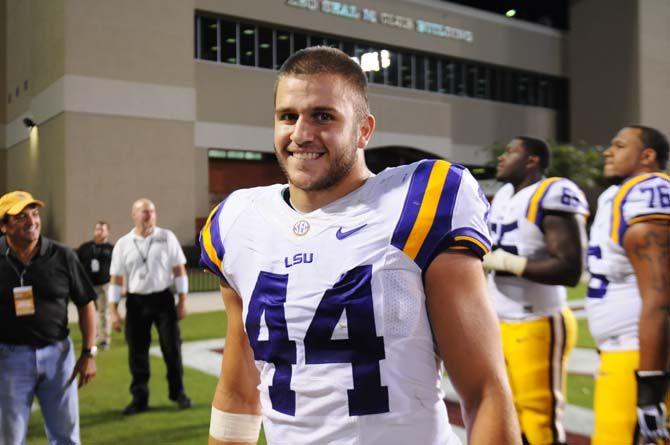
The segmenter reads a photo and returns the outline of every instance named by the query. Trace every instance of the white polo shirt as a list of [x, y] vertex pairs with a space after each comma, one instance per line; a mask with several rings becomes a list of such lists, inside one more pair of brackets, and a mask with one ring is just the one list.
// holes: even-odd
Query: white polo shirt
[[110, 275], [125, 276], [129, 294], [148, 294], [163, 291], [173, 283], [173, 267], [186, 263], [186, 258], [176, 237], [171, 230], [155, 227], [151, 235], [145, 238], [137, 234], [134, 229], [119, 239], [113, 249], [110, 271]]

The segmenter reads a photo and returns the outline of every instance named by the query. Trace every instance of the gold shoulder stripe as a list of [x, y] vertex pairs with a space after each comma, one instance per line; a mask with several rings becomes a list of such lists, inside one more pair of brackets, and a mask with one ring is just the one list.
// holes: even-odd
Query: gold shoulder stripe
[[464, 235], [454, 236], [454, 241], [459, 241], [461, 240], [470, 242], [478, 246], [484, 253], [484, 254], [488, 253], [488, 248], [482, 243], [478, 240], [472, 237]]
[[610, 234], [610, 239], [615, 243], [620, 244], [620, 229], [623, 222], [622, 207], [623, 201], [632, 188], [639, 183], [650, 178], [653, 174], [646, 173], [633, 178], [624, 183], [617, 192], [613, 200], [612, 207], [612, 224]]
[[527, 213], [527, 219], [531, 222], [535, 224], [539, 210], [539, 205], [541, 200], [549, 186], [555, 182], [564, 178], [558, 177], [551, 177], [553, 178], [548, 178], [541, 182], [532, 196], [530, 202]]
[[642, 215], [631, 219], [628, 223], [628, 225], [632, 225], [636, 223], [651, 221], [666, 220], [670, 220], [670, 214], [650, 214], [648, 215]]
[[451, 164], [446, 161], [437, 161], [433, 165], [421, 204], [420, 209], [407, 241], [402, 250], [414, 261], [433, 223], [436, 214], [440, 199]]
[[212, 219], [221, 205], [221, 202], [212, 210], [202, 230], [202, 242], [208, 257], [220, 270], [222, 262], [219, 258], [213, 245], [211, 237], [211, 227]]

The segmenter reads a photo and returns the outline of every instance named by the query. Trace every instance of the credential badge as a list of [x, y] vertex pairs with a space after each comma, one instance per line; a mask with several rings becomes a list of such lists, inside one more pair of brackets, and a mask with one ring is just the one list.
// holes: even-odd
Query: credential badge
[[310, 224], [305, 220], [300, 220], [294, 224], [293, 229], [294, 234], [298, 236], [303, 236], [307, 234], [310, 228]]

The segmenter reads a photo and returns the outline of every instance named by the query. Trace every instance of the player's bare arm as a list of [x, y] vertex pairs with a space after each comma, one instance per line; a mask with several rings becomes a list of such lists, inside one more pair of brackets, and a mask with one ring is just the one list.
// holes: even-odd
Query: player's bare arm
[[485, 279], [479, 259], [464, 253], [444, 253], [437, 256], [428, 268], [425, 277], [425, 284], [428, 313], [440, 355], [444, 361], [446, 369], [461, 399], [468, 436], [468, 441], [471, 445], [490, 444], [493, 437], [498, 444], [520, 444], [521, 436], [504, 365], [498, 322], [488, 300]]
[[[242, 309], [242, 301], [238, 294], [223, 280], [221, 286], [221, 292], [226, 311], [228, 323], [220, 377], [215, 392], [212, 406], [218, 410], [226, 413], [253, 416], [260, 416], [261, 412], [259, 393], [257, 387], [260, 381], [260, 377], [254, 362], [253, 352], [251, 348], [243, 326]], [[222, 441], [209, 436], [209, 445], [240, 445], [255, 444], [257, 440], [249, 441]]]
[[570, 213], [554, 211], [545, 211], [542, 226], [548, 257], [541, 259], [529, 259], [523, 272], [522, 277], [544, 284], [574, 286], [578, 283], [582, 272], [583, 255], [579, 224], [576, 218], [582, 218]]
[[640, 358], [640, 370], [663, 370], [667, 369], [670, 353], [670, 273], [670, 221], [650, 221], [633, 224], [626, 232], [624, 238], [624, 248], [634, 268], [642, 301], [642, 307], [639, 326]]

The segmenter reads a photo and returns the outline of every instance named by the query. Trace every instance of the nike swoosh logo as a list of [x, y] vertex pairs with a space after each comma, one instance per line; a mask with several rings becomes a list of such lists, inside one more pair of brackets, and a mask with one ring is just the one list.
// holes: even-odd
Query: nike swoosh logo
[[368, 225], [366, 224], [363, 225], [355, 228], [348, 231], [343, 231], [341, 226], [336, 233], [337, 240], [341, 240], [346, 238], [361, 230], [362, 229]]

